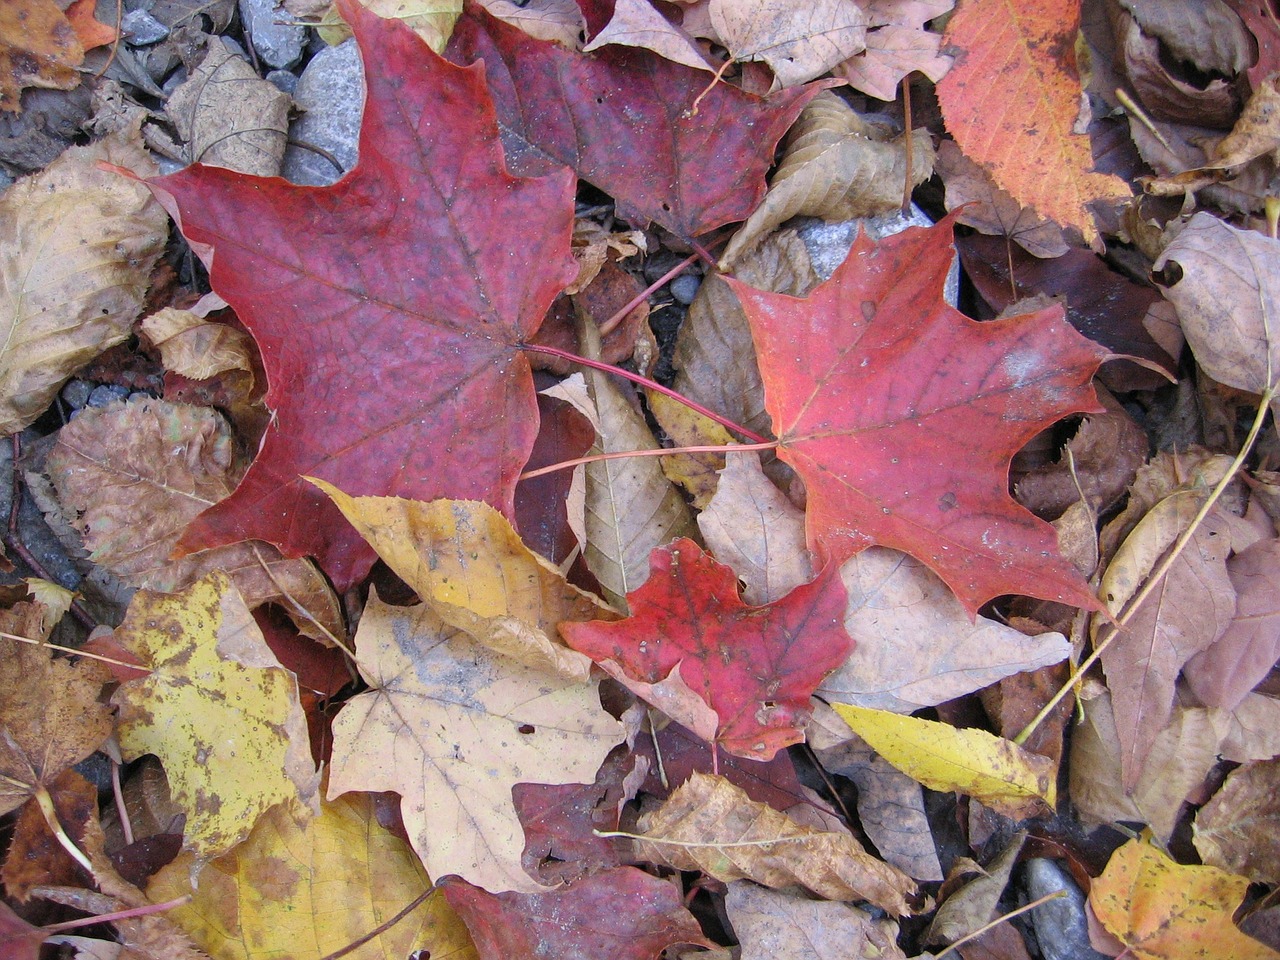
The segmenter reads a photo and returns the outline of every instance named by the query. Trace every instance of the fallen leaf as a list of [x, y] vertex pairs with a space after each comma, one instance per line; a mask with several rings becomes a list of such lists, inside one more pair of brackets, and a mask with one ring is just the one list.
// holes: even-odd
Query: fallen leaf
[[928, 944], [950, 944], [970, 936], [988, 924], [997, 912], [999, 903], [1009, 883], [1011, 873], [1017, 862], [1027, 836], [1018, 832], [992, 861], [988, 863], [976, 877], [950, 892], [940, 905], [922, 941]]
[[852, 654], [819, 688], [820, 695], [829, 700], [906, 714], [965, 695], [1011, 675], [1059, 662], [1068, 656], [1072, 647], [1062, 634], [1048, 632], [1032, 637], [995, 620], [980, 616], [972, 619], [960, 602], [923, 563], [894, 550], [872, 547], [843, 563], [840, 574], [850, 598], [844, 626], [859, 641]]
[[564, 164], [615, 199], [619, 215], [639, 227], [651, 219], [681, 237], [694, 237], [729, 222], [744, 219], [764, 195], [764, 174], [772, 160], [772, 149], [821, 84], [782, 92], [766, 101], [723, 83], [711, 88], [693, 116], [693, 102], [707, 86], [707, 74], [640, 49], [607, 47], [588, 56], [534, 39], [470, 6], [457, 22], [448, 52], [452, 60], [469, 63], [482, 60], [502, 128], [507, 162], [513, 172], [534, 176]]
[[245, 374], [252, 380], [254, 348], [249, 336], [227, 324], [208, 321], [191, 311], [167, 307], [143, 319], [141, 325], [142, 334], [160, 353], [165, 368], [192, 379], [208, 379], [222, 373], [237, 372]]
[[1277, 572], [1280, 568], [1280, 539], [1261, 540], [1227, 560], [1227, 572], [1236, 595], [1236, 612], [1229, 626], [1211, 646], [1190, 658], [1183, 667], [1182, 674], [1192, 692], [1204, 704], [1233, 711], [1265, 677], [1280, 656], [1280, 585], [1277, 581]]
[[402, 795], [401, 810], [411, 843], [432, 877], [452, 873], [493, 892], [511, 890], [535, 894], [545, 889], [522, 870], [523, 831], [512, 804], [512, 784], [590, 782], [611, 748], [623, 739], [621, 725], [600, 708], [596, 682], [576, 683], [493, 653], [447, 625], [426, 605], [398, 609], [371, 598], [356, 633], [357, 661], [371, 689], [347, 702], [333, 724], [334, 749], [328, 792], [331, 798], [348, 791], [394, 790]]
[[95, 19], [96, 3], [91, 0], [74, 0], [65, 9], [65, 14], [77, 37], [86, 51], [115, 42], [119, 39], [119, 33], [117, 29]]
[[1232, 771], [1218, 792], [1197, 814], [1193, 826], [1195, 846], [1204, 863], [1246, 877], [1253, 882], [1274, 885], [1280, 882], [1280, 788], [1280, 761], [1273, 759], [1246, 764]]
[[[193, 900], [164, 913], [215, 960], [262, 960], [329, 956], [389, 921], [432, 885], [407, 843], [377, 823], [371, 798], [361, 795], [322, 802], [318, 816], [299, 819], [280, 806], [262, 815], [242, 845], [202, 866], [193, 889], [191, 856], [184, 855], [161, 870], [146, 887], [147, 897], [158, 904], [188, 894]], [[461, 922], [438, 891], [402, 919], [348, 955], [356, 960], [400, 960], [417, 950], [429, 950], [433, 960], [474, 960], [476, 953]]]
[[716, 776], [695, 772], [660, 808], [641, 817], [637, 826], [643, 837], [636, 841], [642, 858], [679, 869], [704, 871], [724, 883], [745, 878], [775, 889], [799, 885], [829, 900], [866, 900], [896, 916], [911, 912], [906, 899], [915, 892], [915, 885], [902, 873], [865, 852], [850, 834], [809, 829], [768, 806], [750, 800], [741, 789]]
[[615, 623], [562, 623], [559, 630], [571, 647], [590, 656], [610, 675], [684, 726], [735, 755], [768, 760], [782, 747], [802, 741], [810, 695], [823, 677], [846, 657], [852, 644], [840, 623], [846, 598], [832, 570], [823, 571], [812, 583], [795, 588], [782, 599], [762, 607], [749, 607], [739, 599], [736, 575], [685, 538], [652, 552], [650, 577], [640, 589], [628, 595], [631, 617]]
[[518, 27], [524, 32], [537, 39], [554, 41], [570, 49], [576, 49], [580, 47], [585, 25], [582, 13], [575, 0], [480, 0], [484, 7], [492, 15]]
[[741, 948], [741, 960], [849, 960], [853, 958], [873, 956], [887, 960], [907, 960], [897, 944], [897, 925], [891, 921], [873, 919], [870, 913], [844, 903], [812, 900], [792, 892], [772, 890], [745, 880], [730, 882], [725, 904], [729, 919]]
[[759, 605], [779, 600], [794, 588], [813, 579], [812, 564], [805, 544], [803, 514], [761, 471], [758, 453], [751, 451], [743, 453], [728, 453], [714, 497], [698, 517], [699, 528], [708, 547], [720, 560], [733, 569], [744, 585], [743, 598], [748, 604]]
[[1238, 762], [1269, 759], [1280, 755], [1280, 701], [1261, 694], [1254, 693], [1247, 696], [1230, 716], [1228, 731], [1218, 749], [1223, 759]]
[[699, 49], [693, 37], [667, 19], [646, 0], [616, 0], [613, 14], [608, 23], [582, 50], [586, 54], [609, 44], [615, 44], [646, 48], [673, 62], [714, 73], [715, 69]]
[[770, 67], [775, 77], [774, 89], [798, 86], [817, 77], [864, 49], [867, 18], [862, 6], [852, 0], [815, 0], [800, 10], [787, 0], [712, 0], [709, 9], [711, 23], [733, 59], [739, 61], [762, 61]]
[[218, 856], [245, 839], [259, 815], [280, 804], [300, 812], [315, 804], [319, 780], [313, 761], [295, 677], [278, 665], [240, 596], [225, 574], [216, 572], [174, 595], [141, 590], [131, 600], [124, 622], [115, 631], [115, 639], [144, 665], [149, 674], [122, 684], [111, 700], [119, 710], [118, 735], [122, 752], [130, 761], [150, 752], [160, 758], [168, 776], [173, 798], [187, 813], [184, 847], [203, 859]]
[[988, 170], [996, 184], [1024, 206], [1067, 227], [1075, 227], [1090, 244], [1099, 236], [1085, 204], [1097, 200], [1111, 201], [1130, 197], [1128, 186], [1117, 176], [1095, 173], [1088, 137], [1074, 133], [1081, 93], [1073, 44], [1079, 25], [1079, 10], [1048, 0], [976, 0], [961, 5], [948, 22], [944, 40], [959, 51], [952, 69], [937, 83], [937, 95], [947, 127], [967, 156]]
[[[1171, 715], [1177, 676], [1188, 659], [1211, 645], [1228, 627], [1235, 612], [1235, 591], [1227, 574], [1226, 561], [1232, 540], [1224, 521], [1211, 513], [1196, 529], [1189, 542], [1157, 587], [1127, 621], [1125, 627], [1102, 653], [1101, 660], [1110, 688], [1126, 693], [1113, 707], [1121, 743], [1125, 788], [1135, 787], [1152, 743]], [[1202, 505], [1204, 492], [1170, 495], [1148, 513], [1124, 542], [1102, 576], [1100, 592], [1113, 615], [1120, 613], [1173, 543], [1186, 530]], [[1101, 628], [1100, 621], [1094, 628], [1095, 637]]]
[[[647, 388], [645, 392], [645, 405], [673, 446], [706, 446], [721, 448], [733, 445], [736, 441], [733, 435], [720, 424], [665, 394]], [[667, 478], [684, 489], [695, 509], [703, 511], [714, 496], [719, 482], [719, 474], [725, 463], [725, 455], [720, 453], [671, 454], [660, 458], [663, 471]]]
[[866, 50], [833, 68], [834, 75], [845, 79], [852, 87], [878, 99], [891, 102], [896, 98], [899, 84], [912, 72], [919, 71], [936, 84], [952, 66], [953, 57], [942, 51], [942, 35], [924, 29], [925, 22], [948, 12], [954, 7], [954, 0], [915, 0], [907, 4], [895, 0], [872, 0], [865, 4], [869, 18], [865, 40]]
[[1139, 960], [1183, 960], [1231, 957], [1235, 960], [1275, 960], [1280, 954], [1237, 930], [1231, 919], [1248, 887], [1248, 880], [1209, 866], [1186, 866], [1177, 864], [1146, 841], [1131, 840], [1114, 853], [1102, 875], [1093, 881], [1088, 900], [1090, 909], [1106, 930]]
[[1153, 274], [1168, 300], [1174, 304], [1195, 358], [1205, 373], [1220, 383], [1257, 394], [1274, 384], [1280, 367], [1280, 339], [1271, 335], [1277, 314], [1275, 266], [1279, 242], [1252, 231], [1240, 230], [1202, 211], [1193, 217], [1155, 263]]
[[446, 624], [465, 633], [494, 651], [527, 664], [560, 673], [567, 678], [586, 681], [591, 667], [586, 658], [565, 646], [555, 635], [555, 626], [563, 620], [605, 619], [617, 615], [594, 597], [568, 583], [558, 569], [526, 547], [506, 518], [484, 503], [440, 500], [424, 503], [396, 498], [350, 497], [320, 480], [319, 485], [388, 564]]
[[[359, 165], [337, 185], [315, 188], [258, 180], [217, 168], [197, 166], [150, 182], [202, 256], [212, 257], [211, 282], [254, 335], [262, 350], [275, 422], [237, 492], [190, 525], [179, 546], [187, 551], [252, 537], [276, 543], [287, 556], [313, 554], [341, 590], [363, 578], [374, 554], [302, 474], [324, 478], [358, 494], [483, 498], [511, 517], [514, 485], [536, 435], [536, 403], [527, 361], [518, 345], [534, 333], [554, 294], [577, 274], [569, 254], [571, 177], [564, 172], [533, 181], [514, 178], [505, 171], [494, 116], [480, 71], [458, 69], [432, 54], [402, 26], [380, 20], [343, 0], [363, 51], [375, 51], [382, 69], [369, 72]], [[399, 249], [418, 250], [433, 249], [431, 269], [383, 270]], [[543, 269], [510, 271], [514, 251]], [[366, 374], [353, 379], [347, 365], [358, 355]], [[300, 228], [310, 235], [305, 245], [294, 244]]]
[[650, 960], [676, 944], [712, 946], [682, 902], [679, 886], [628, 866], [622, 866], [579, 880], [568, 887], [550, 892], [493, 894], [472, 885], [450, 878], [443, 885], [444, 896], [469, 927], [481, 960], [602, 960]]
[[[785, 150], [763, 202], [731, 239], [720, 259], [720, 269], [728, 271], [739, 257], [777, 227], [794, 216], [814, 216], [829, 220], [846, 220], [883, 215], [901, 206], [907, 169], [907, 142], [900, 137], [889, 140], [886, 131], [863, 119], [836, 94], [823, 90], [809, 102], [788, 134]], [[910, 143], [912, 188], [929, 179], [933, 171], [934, 156], [931, 137], [927, 130], [916, 130]]]
[[[129, 168], [142, 175], [154, 171], [154, 165], [135, 134], [120, 133], [88, 146], [70, 148], [40, 173], [14, 183], [0, 199], [0, 340], [0, 435], [9, 435], [27, 426], [43, 412], [68, 377], [107, 348], [125, 340], [141, 308], [151, 268], [164, 247], [167, 233], [163, 212], [140, 185], [96, 167], [99, 161]], [[4, 14], [17, 13], [21, 5], [5, 3]]]
[[0, 103], [0, 110], [20, 112], [20, 94], [25, 87], [69, 90], [80, 84], [80, 76], [77, 70], [84, 58], [84, 47], [63, 12], [53, 0], [11, 0], [0, 7]]
[[[436, 53], [441, 53], [450, 36], [454, 24], [462, 9], [462, 0], [355, 0], [363, 9], [382, 19], [399, 21], [412, 30]], [[318, 30], [324, 40], [332, 46], [341, 43], [352, 34], [341, 22]], [[343, 21], [350, 23], [351, 18], [335, 4], [334, 8]]]
[[40, 928], [33, 926], [21, 918], [5, 903], [0, 903], [0, 950], [11, 960], [38, 960], [42, 945], [48, 934]]
[[[807, 484], [807, 539], [821, 558], [841, 561], [874, 543], [905, 551], [929, 565], [956, 594], [972, 616], [984, 602], [1002, 594], [1020, 593], [1096, 609], [1098, 602], [1073, 566], [1058, 554], [1054, 530], [1013, 502], [1007, 490], [1008, 459], [1044, 426], [1069, 413], [1090, 411], [1096, 402], [1089, 381], [1107, 353], [1072, 331], [1055, 309], [983, 324], [969, 320], [942, 300], [942, 290], [951, 263], [950, 218], [929, 229], [911, 229], [874, 244], [861, 234], [837, 272], [802, 301], [753, 289], [732, 278], [726, 279], [748, 314], [781, 458], [795, 468]], [[967, 440], [975, 434], [985, 437], [980, 448]]]
[[[92, 754], [111, 733], [112, 723], [109, 709], [97, 701], [107, 675], [100, 665], [85, 659], [74, 665], [66, 658], [55, 658], [49, 648], [0, 637], [0, 775], [0, 813], [14, 810], [37, 792], [47, 792], [47, 785], [65, 770]], [[42, 625], [43, 606], [25, 602], [0, 613], [0, 630], [43, 642], [49, 633]]]
[[1012, 742], [978, 729], [960, 729], [938, 722], [837, 703], [831, 705], [852, 730], [894, 766], [932, 790], [957, 792], [972, 797], [1015, 819], [1022, 819], [1042, 801], [1052, 808], [1056, 803], [1056, 765], [1046, 758], [1027, 752]]

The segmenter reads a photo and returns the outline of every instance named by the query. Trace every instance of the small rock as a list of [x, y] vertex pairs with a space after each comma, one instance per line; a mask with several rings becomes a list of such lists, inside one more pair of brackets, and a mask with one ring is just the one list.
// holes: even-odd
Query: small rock
[[85, 405], [92, 408], [100, 408], [105, 407], [114, 402], [125, 400], [129, 395], [129, 389], [123, 386], [111, 384], [104, 384], [93, 388], [88, 397]]
[[343, 166], [340, 171], [322, 154], [292, 144], [287, 148], [282, 171], [284, 177], [297, 184], [319, 186], [333, 183], [353, 167], [358, 159], [358, 141], [364, 98], [363, 72], [355, 39], [349, 39], [340, 45], [318, 53], [303, 71], [294, 95], [295, 102], [302, 112], [290, 127], [290, 141], [314, 146], [331, 154]]
[[291, 95], [296, 91], [299, 81], [298, 77], [292, 72], [285, 70], [272, 70], [266, 75], [265, 79], [283, 92]]
[[1031, 920], [1044, 960], [1106, 960], [1105, 956], [1092, 949], [1088, 934], [1084, 895], [1069, 875], [1056, 861], [1045, 858], [1032, 858], [1024, 864], [1028, 902], [1058, 891], [1064, 896], [1045, 902], [1030, 912]]
[[272, 0], [239, 0], [239, 8], [246, 32], [250, 36], [255, 50], [261, 60], [272, 67], [283, 69], [296, 64], [301, 58], [306, 36], [306, 27], [290, 22], [294, 18]]
[[79, 410], [85, 406], [93, 389], [91, 384], [81, 380], [71, 380], [64, 387], [61, 394], [63, 400], [72, 410]]
[[125, 13], [121, 20], [121, 28], [128, 38], [129, 42], [136, 46], [143, 46], [156, 43], [168, 37], [170, 32], [169, 28], [157, 20], [147, 11], [139, 9]]
[[683, 304], [688, 305], [692, 303], [701, 284], [701, 278], [687, 273], [676, 277], [671, 281], [669, 289], [674, 299]]

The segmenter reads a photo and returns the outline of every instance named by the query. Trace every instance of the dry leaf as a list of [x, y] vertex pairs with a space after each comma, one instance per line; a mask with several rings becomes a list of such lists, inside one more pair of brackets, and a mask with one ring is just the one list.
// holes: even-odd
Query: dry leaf
[[[905, 142], [901, 137], [886, 141], [884, 131], [866, 122], [836, 94], [823, 90], [807, 105], [788, 135], [784, 153], [764, 200], [730, 241], [719, 262], [722, 270], [732, 269], [740, 257], [785, 220], [802, 215], [841, 220], [879, 216], [901, 206], [906, 168]], [[913, 188], [932, 176], [934, 157], [931, 138], [927, 130], [913, 131], [911, 169]]]
[[544, 890], [522, 867], [523, 831], [512, 802], [512, 786], [517, 783], [590, 783], [609, 750], [623, 739], [623, 726], [601, 709], [596, 682], [576, 683], [492, 652], [449, 626], [425, 604], [410, 608], [390, 607], [374, 597], [365, 609], [355, 640], [361, 673], [372, 689], [349, 700], [333, 724], [334, 749], [328, 792], [330, 799], [350, 790], [370, 791], [393, 790], [402, 795], [401, 811], [411, 843], [433, 878], [453, 873], [492, 892]]
[[494, 651], [534, 667], [555, 671], [569, 679], [586, 681], [592, 663], [563, 644], [555, 633], [556, 624], [565, 621], [617, 619], [617, 614], [593, 597], [568, 583], [558, 569], [525, 546], [507, 519], [491, 506], [475, 501], [438, 500], [426, 503], [389, 497], [349, 497], [324, 481], [315, 481], [385, 561], [449, 627], [461, 630]]
[[842, 704], [831, 705], [852, 730], [890, 763], [925, 786], [937, 791], [955, 791], [971, 797], [1014, 819], [1020, 819], [1041, 808], [1040, 800], [1052, 807], [1056, 804], [1056, 764], [1047, 758], [1032, 754], [1011, 742], [978, 729], [959, 729], [943, 723]]
[[[397, 20], [409, 27], [436, 53], [441, 53], [451, 34], [454, 25], [463, 7], [463, 0], [358, 0], [361, 6], [384, 19]], [[340, 20], [337, 24], [322, 27], [317, 31], [329, 46], [338, 45], [351, 36], [350, 30]]]
[[887, 960], [907, 960], [897, 944], [897, 924], [887, 920], [874, 920], [869, 913], [845, 903], [813, 900], [793, 892], [772, 890], [745, 880], [730, 883], [725, 900], [727, 913], [741, 948], [741, 960], [847, 960], [873, 956]]
[[89, 146], [70, 148], [40, 173], [11, 185], [0, 199], [0, 383], [0, 436], [21, 430], [43, 412], [67, 378], [102, 351], [126, 339], [140, 309], [151, 269], [168, 238], [167, 217], [145, 186], [97, 166], [99, 162], [125, 167], [143, 177], [156, 171], [135, 135], [115, 134]]
[[997, 912], [999, 902], [1004, 893], [1026, 837], [1026, 833], [1019, 833], [977, 876], [952, 893], [941, 903], [922, 941], [928, 944], [949, 944], [969, 936], [988, 924]]
[[[646, 393], [646, 404], [651, 414], [674, 447], [697, 446], [725, 447], [736, 443], [735, 438], [725, 427], [665, 394], [649, 389]], [[668, 479], [684, 488], [696, 509], [703, 510], [712, 499], [717, 489], [720, 473], [725, 463], [725, 455], [721, 453], [673, 454], [659, 458], [664, 472]]]
[[[260, 818], [243, 845], [203, 866], [198, 875], [198, 885], [192, 889], [192, 858], [185, 854], [162, 869], [147, 885], [147, 897], [156, 903], [191, 894], [193, 901], [164, 914], [215, 960], [264, 960], [287, 957], [316, 958], [330, 955], [387, 922], [432, 884], [406, 842], [377, 823], [372, 799], [363, 794], [322, 803], [319, 816], [299, 819], [277, 806]], [[404, 918], [347, 956], [359, 960], [401, 960], [417, 950], [429, 950], [433, 960], [474, 960], [475, 954], [464, 926], [438, 891]]]
[[852, 87], [887, 103], [896, 99], [899, 85], [911, 72], [919, 71], [936, 84], [952, 66], [952, 55], [942, 52], [942, 35], [924, 29], [925, 22], [948, 12], [954, 7], [954, 0], [915, 0], [909, 4], [893, 0], [871, 0], [865, 5], [869, 18], [869, 28], [865, 38], [866, 50], [834, 68], [832, 73], [847, 80]]
[[642, 815], [637, 826], [643, 838], [637, 841], [641, 858], [685, 870], [701, 870], [726, 883], [745, 878], [776, 889], [797, 884], [828, 900], [866, 900], [896, 916], [910, 912], [906, 898], [915, 892], [914, 884], [901, 872], [866, 853], [851, 835], [808, 829], [767, 805], [750, 800], [742, 789], [717, 776], [695, 772], [658, 810]]
[[1238, 762], [1269, 759], [1280, 755], [1280, 700], [1254, 693], [1248, 695], [1230, 715], [1227, 733], [1218, 749], [1223, 759]]
[[716, 68], [710, 64], [692, 37], [682, 29], [669, 21], [646, 0], [616, 0], [612, 17], [603, 29], [583, 48], [583, 52], [591, 52], [607, 44], [616, 44], [646, 48], [671, 61], [714, 73]]
[[1198, 812], [1194, 824], [1194, 843], [1204, 863], [1247, 877], [1254, 882], [1274, 885], [1280, 883], [1280, 760], [1273, 759], [1247, 764], [1233, 771], [1215, 796]]
[[1070, 643], [1059, 633], [1045, 633], [1031, 638], [1008, 626], [981, 616], [973, 619], [939, 578], [914, 558], [887, 548], [871, 547], [846, 562], [840, 571], [851, 601], [845, 627], [858, 641], [853, 654], [819, 689], [819, 695], [833, 701], [906, 713], [965, 695], [1010, 675], [1059, 662], [1070, 654]]
[[135, 595], [114, 637], [151, 672], [122, 685], [111, 700], [120, 710], [118, 733], [123, 754], [131, 760], [151, 752], [164, 763], [174, 799], [188, 814], [183, 846], [203, 859], [224, 853], [245, 838], [259, 815], [281, 803], [301, 812], [316, 802], [318, 782], [295, 677], [279, 665], [237, 591], [225, 574], [214, 573], [178, 594], [159, 594], [144, 590]]
[[575, 0], [480, 0], [481, 4], [494, 16], [516, 26], [534, 38], [556, 42], [570, 49], [579, 49], [585, 26], [582, 13]]
[[77, 70], [84, 58], [84, 48], [74, 29], [54, 0], [7, 0], [0, 9], [0, 111], [19, 112], [21, 90], [28, 87], [69, 90], [80, 84], [80, 76]]
[[773, 90], [796, 86], [815, 78], [864, 49], [867, 17], [861, 6], [852, 0], [812, 0], [800, 7], [788, 0], [712, 0], [709, 7], [710, 21], [723, 44], [736, 61], [764, 61], [774, 73]]
[[209, 379], [219, 374], [235, 371], [247, 374], [251, 385], [253, 369], [252, 355], [254, 350], [251, 339], [247, 334], [228, 325], [205, 320], [191, 311], [167, 307], [145, 318], [141, 324], [141, 331], [150, 343], [159, 350], [162, 362], [167, 369], [194, 380]]
[[1249, 885], [1247, 880], [1210, 866], [1181, 866], [1146, 842], [1132, 839], [1113, 854], [1105, 870], [1092, 884], [1088, 903], [1097, 920], [1138, 960], [1178, 960], [1230, 958], [1234, 960], [1278, 960], [1280, 954], [1240, 932], [1231, 920]]

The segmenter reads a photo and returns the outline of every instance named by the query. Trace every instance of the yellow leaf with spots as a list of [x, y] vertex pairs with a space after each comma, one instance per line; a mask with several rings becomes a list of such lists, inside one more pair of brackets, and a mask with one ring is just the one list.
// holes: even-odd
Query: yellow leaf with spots
[[592, 661], [561, 643], [555, 625], [564, 621], [617, 620], [618, 614], [591, 595], [571, 585], [553, 564], [527, 548], [507, 519], [497, 509], [478, 501], [439, 500], [424, 502], [392, 497], [350, 497], [324, 481], [312, 479], [386, 562], [450, 627], [463, 631], [492, 650], [528, 664], [551, 669], [572, 680], [587, 681]]
[[318, 782], [295, 676], [277, 662], [241, 597], [226, 575], [216, 571], [177, 594], [164, 594], [143, 590], [136, 593], [114, 638], [151, 670], [148, 676], [125, 683], [112, 698], [120, 712], [118, 739], [128, 760], [150, 752], [162, 760], [175, 801], [186, 811], [185, 847], [202, 859], [219, 856], [244, 839], [258, 817], [275, 805], [286, 804], [301, 812], [316, 801]]
[[1056, 766], [1050, 759], [1025, 750], [1010, 741], [976, 729], [958, 729], [950, 725], [884, 711], [833, 703], [833, 707], [851, 728], [890, 764], [932, 790], [962, 793], [1016, 819], [1032, 814], [1042, 801], [1052, 807], [1056, 802]]
[[1103, 874], [1092, 883], [1088, 903], [1098, 921], [1126, 946], [1125, 955], [1145, 960], [1280, 960], [1280, 954], [1237, 929], [1231, 919], [1249, 887], [1249, 880], [1211, 866], [1181, 866], [1146, 841], [1131, 840], [1113, 854]]
[[[159, 903], [191, 893], [193, 902], [164, 914], [216, 960], [307, 960], [330, 955], [391, 920], [432, 885], [407, 843], [378, 824], [368, 795], [350, 795], [322, 805], [319, 817], [300, 819], [281, 806], [263, 815], [243, 845], [204, 866], [193, 891], [190, 878], [191, 856], [186, 853], [160, 871], [147, 887], [148, 898]], [[419, 950], [434, 960], [475, 960], [476, 955], [465, 927], [438, 890], [398, 922], [348, 955], [349, 960], [401, 960]]]

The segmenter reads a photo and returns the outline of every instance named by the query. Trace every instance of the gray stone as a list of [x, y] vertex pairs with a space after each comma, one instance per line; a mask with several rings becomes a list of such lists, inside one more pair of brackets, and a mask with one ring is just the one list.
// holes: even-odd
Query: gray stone
[[265, 79], [283, 92], [291, 95], [296, 91], [299, 80], [295, 74], [286, 70], [272, 70], [266, 75]]
[[170, 32], [169, 28], [157, 20], [148, 12], [144, 10], [135, 10], [123, 15], [121, 22], [121, 28], [128, 38], [129, 42], [137, 46], [147, 45], [156, 43], [168, 37]]
[[96, 387], [92, 390], [86, 402], [86, 407], [99, 408], [105, 407], [114, 402], [125, 400], [129, 394], [129, 389], [123, 386], [111, 384], [104, 384]]
[[62, 391], [62, 399], [72, 410], [79, 410], [85, 406], [93, 389], [93, 385], [85, 381], [73, 379], [66, 384]]
[[[363, 71], [354, 38], [318, 53], [303, 72], [293, 97], [301, 113], [290, 127], [290, 142], [283, 162], [282, 175], [293, 183], [318, 186], [333, 183], [354, 166], [358, 156], [358, 141], [364, 98]], [[341, 172], [322, 154], [293, 143], [309, 144], [332, 155], [342, 166]]]
[[1024, 878], [1028, 902], [1053, 893], [1061, 893], [1060, 897], [1047, 901], [1030, 912], [1031, 921], [1045, 960], [1105, 960], [1104, 956], [1093, 949], [1090, 943], [1085, 908], [1085, 896], [1069, 875], [1056, 861], [1045, 858], [1034, 858], [1026, 861]]
[[671, 281], [669, 289], [674, 299], [680, 303], [687, 305], [692, 303], [701, 284], [701, 278], [687, 273], [678, 276]]
[[247, 33], [250, 37], [259, 59], [274, 68], [287, 68], [298, 62], [301, 58], [306, 36], [306, 28], [293, 22], [294, 17], [272, 0], [239, 0], [239, 10]]

